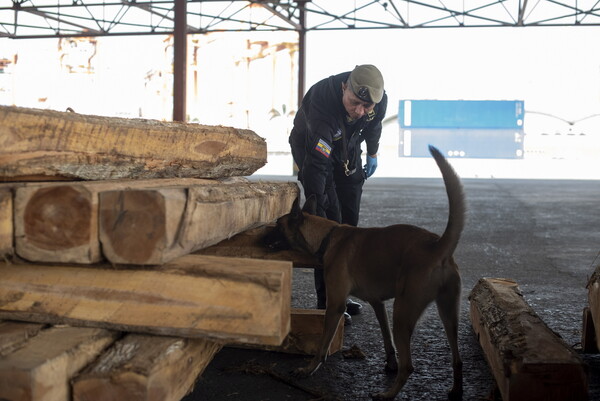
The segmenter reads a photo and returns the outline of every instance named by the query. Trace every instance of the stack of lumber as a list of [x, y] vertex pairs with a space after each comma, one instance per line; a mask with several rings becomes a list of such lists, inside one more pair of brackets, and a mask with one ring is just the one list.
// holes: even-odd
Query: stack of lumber
[[291, 313], [291, 261], [194, 254], [198, 251], [251, 229], [263, 226], [288, 212], [299, 191], [296, 183], [251, 181], [245, 178], [266, 163], [266, 142], [252, 131], [219, 126], [102, 117], [52, 111], [0, 106], [0, 255], [0, 400], [180, 400], [222, 346], [229, 343], [271, 347], [280, 347], [290, 332]]
[[492, 372], [504, 401], [588, 400], [588, 387], [586, 371], [581, 357], [544, 323], [523, 298], [516, 282], [510, 279], [494, 278], [481, 278], [474, 287], [469, 297], [471, 322]]

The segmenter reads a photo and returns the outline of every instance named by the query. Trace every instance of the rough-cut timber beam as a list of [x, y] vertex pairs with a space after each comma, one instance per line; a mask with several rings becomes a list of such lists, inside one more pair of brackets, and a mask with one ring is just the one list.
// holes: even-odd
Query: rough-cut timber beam
[[12, 321], [0, 321], [0, 357], [1, 357], [13, 352], [29, 339], [31, 337], [35, 336], [44, 326], [44, 324]]
[[587, 400], [587, 378], [582, 360], [574, 351], [541, 320], [530, 306], [524, 300], [515, 281], [504, 279], [485, 278], [479, 280], [469, 296], [471, 321], [504, 401], [534, 401]]
[[261, 261], [249, 259], [188, 255], [167, 264], [150, 268], [130, 268], [120, 269], [109, 266], [85, 267], [0, 263], [0, 319], [7, 319], [33, 322], [104, 328], [123, 331], [184, 337], [202, 337], [220, 341], [280, 345], [290, 330], [291, 274], [291, 263], [279, 261]]
[[96, 360], [72, 380], [73, 401], [106, 401], [110, 400], [145, 401], [179, 401], [192, 389], [196, 379], [204, 370], [214, 356], [223, 346], [219, 343], [204, 339], [186, 339], [173, 337], [130, 334], [115, 343]]
[[65, 327], [56, 327], [42, 331], [37, 335], [28, 340], [24, 345], [13, 352], [0, 358], [0, 399], [4, 400], [35, 401], [70, 401], [70, 378], [85, 366], [94, 360], [107, 347], [116, 340], [118, 333], [102, 329]]
[[209, 255], [228, 257], [236, 257], [260, 259], [271, 260], [283, 260], [292, 261], [294, 267], [313, 268], [322, 268], [321, 263], [315, 256], [303, 252], [292, 250], [274, 251], [267, 248], [264, 244], [264, 238], [274, 229], [274, 225], [269, 224], [245, 231], [238, 234], [229, 239], [224, 240], [214, 245], [195, 252], [196, 254]]
[[62, 182], [28, 183], [15, 188], [14, 230], [16, 254], [23, 259], [36, 262], [55, 262], [88, 264], [103, 260], [98, 233], [98, 197], [100, 192], [110, 190], [130, 190], [136, 188], [162, 188], [172, 186], [179, 186], [185, 188], [197, 185], [217, 185], [220, 181], [187, 178], [187, 179], [120, 180], [82, 182]]
[[[286, 213], [299, 192], [296, 183], [276, 182], [254, 182], [239, 177], [220, 180], [191, 179], [116, 180], [84, 182], [29, 183], [15, 189], [15, 246], [18, 257], [34, 262], [95, 263], [105, 258], [114, 263], [139, 264], [160, 264], [218, 242], [251, 227], [269, 222]], [[7, 227], [12, 224], [12, 212], [9, 219], [4, 219]], [[4, 247], [9, 247], [13, 237], [6, 239]]]
[[66, 179], [101, 180], [125, 178], [141, 179], [186, 177], [201, 178], [215, 178], [250, 175], [266, 163], [267, 152], [265, 140], [252, 131], [227, 127], [138, 119], [129, 119], [15, 107], [0, 106], [0, 176], [0, 180], [37, 180]]
[[290, 182], [241, 182], [230, 185], [202, 185], [185, 188], [172, 188], [145, 190], [117, 191], [104, 192], [100, 194], [100, 239], [105, 257], [113, 263], [126, 264], [144, 264], [149, 265], [162, 264], [181, 256], [217, 243], [247, 229], [271, 222], [289, 211], [293, 202], [299, 194], [297, 184]]

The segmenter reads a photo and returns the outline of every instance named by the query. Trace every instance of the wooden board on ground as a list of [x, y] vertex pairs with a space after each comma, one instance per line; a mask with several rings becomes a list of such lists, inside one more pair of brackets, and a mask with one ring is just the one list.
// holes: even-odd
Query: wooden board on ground
[[0, 264], [0, 319], [20, 320], [34, 322], [105, 328], [123, 331], [186, 337], [204, 337], [225, 342], [234, 342], [279, 345], [288, 334], [290, 327], [291, 279], [291, 263], [280, 261], [261, 261], [249, 259], [188, 255], [164, 265], [145, 269], [141, 267], [117, 269], [110, 266], [79, 267], [30, 264]]
[[118, 401], [122, 400], [133, 401], [179, 401], [192, 389], [197, 377], [201, 374], [221, 347], [220, 343], [204, 339], [186, 339], [173, 337], [136, 334], [129, 334], [115, 343], [92, 364], [88, 366], [72, 380], [73, 401]]
[[298, 185], [292, 182], [258, 182], [239, 180], [236, 184], [226, 185], [201, 185], [185, 188], [171, 188], [124, 191], [108, 191], [100, 194], [100, 239], [105, 257], [112, 263], [157, 265], [165, 263], [178, 257], [212, 245], [243, 231], [272, 221], [288, 212], [299, 193]]
[[229, 239], [224, 240], [214, 245], [194, 252], [198, 254], [220, 256], [251, 258], [270, 260], [287, 260], [292, 261], [294, 267], [299, 267], [310, 268], [321, 267], [321, 263], [317, 257], [301, 251], [291, 250], [274, 251], [267, 248], [264, 244], [264, 237], [274, 229], [274, 225], [269, 224], [245, 231], [238, 234]]
[[126, 178], [136, 179], [189, 177], [198, 178], [217, 178], [235, 176], [249, 176], [265, 164], [267, 156], [266, 141], [251, 130], [219, 126], [210, 126], [188, 123], [138, 119], [130, 119], [6, 106], [0, 106], [0, 135], [3, 144], [0, 150], [0, 179], [14, 181], [65, 179], [102, 180]]
[[573, 350], [543, 322], [524, 300], [516, 282], [506, 279], [485, 278], [479, 280], [469, 296], [471, 321], [504, 401], [516, 401], [587, 400], [588, 391], [586, 374], [582, 360], [577, 353]]
[[13, 215], [13, 193], [11, 189], [0, 187], [0, 260], [10, 256], [13, 254], [13, 238], [14, 234]]
[[37, 335], [29, 339], [24, 345], [13, 352], [0, 358], [0, 399], [24, 401], [71, 401], [70, 380], [73, 375], [96, 358], [103, 350], [116, 340], [118, 333], [102, 329], [65, 327], [54, 327], [42, 331]]
[[[239, 347], [296, 354], [315, 355], [319, 349], [324, 327], [325, 310], [315, 309], [301, 309], [293, 308], [291, 314], [291, 325], [290, 332], [283, 342], [280, 346], [250, 346], [240, 345]], [[343, 346], [344, 324], [344, 319], [341, 318], [336, 333], [332, 340], [329, 350], [329, 356], [341, 350]]]

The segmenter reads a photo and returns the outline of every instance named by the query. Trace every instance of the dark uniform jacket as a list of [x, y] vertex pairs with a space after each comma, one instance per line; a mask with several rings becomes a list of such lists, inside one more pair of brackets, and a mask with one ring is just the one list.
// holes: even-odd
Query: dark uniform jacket
[[[375, 106], [372, 112], [350, 123], [342, 101], [342, 83], [347, 81], [351, 72], [345, 72], [322, 80], [311, 87], [304, 97], [294, 121], [294, 126], [290, 135], [290, 143], [294, 158], [299, 168], [299, 178], [303, 185], [306, 196], [316, 194], [321, 211], [327, 208], [326, 184], [334, 177], [360, 171], [361, 185], [364, 178], [361, 165], [360, 148], [362, 141], [366, 142], [367, 153], [372, 155], [377, 153], [382, 129], [382, 121], [385, 115], [387, 106], [387, 96], [384, 92], [382, 100]], [[345, 170], [344, 163], [348, 159], [348, 171]]]

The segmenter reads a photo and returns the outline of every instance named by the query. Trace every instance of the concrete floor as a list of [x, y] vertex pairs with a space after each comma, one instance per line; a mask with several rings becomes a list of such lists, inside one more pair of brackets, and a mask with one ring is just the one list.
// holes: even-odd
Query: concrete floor
[[[570, 345], [580, 352], [582, 310], [587, 304], [586, 281], [600, 261], [600, 181], [488, 179], [463, 179], [468, 205], [468, 217], [466, 226], [455, 256], [460, 266], [463, 282], [460, 343], [464, 364], [464, 400], [498, 400], [499, 396], [494, 389], [494, 382], [473, 332], [468, 315], [469, 306], [468, 295], [480, 277], [510, 277], [519, 284], [525, 299], [541, 318]], [[288, 374], [291, 370], [304, 364], [306, 360], [299, 356], [226, 348], [219, 353], [196, 384], [195, 391], [186, 397], [185, 401], [208, 400], [304, 400], [319, 399], [368, 400], [371, 393], [378, 392], [389, 384], [390, 378], [383, 371], [383, 356], [381, 336], [372, 310], [367, 304], [363, 311], [345, 331], [345, 347], [356, 345], [367, 355], [365, 360], [344, 359], [339, 353], [332, 356], [316, 376], [305, 379], [295, 379]], [[446, 225], [447, 201], [441, 178], [370, 178], [365, 185], [360, 226], [380, 226], [398, 223], [416, 224], [440, 234]], [[397, 400], [442, 400], [451, 383], [449, 350], [434, 306], [423, 314], [413, 338], [412, 352], [415, 370]], [[315, 304], [311, 270], [294, 269], [292, 306], [312, 308]], [[600, 356], [581, 354], [589, 369], [589, 400], [600, 399]], [[292, 176], [264, 176], [256, 179], [295, 180]]]

